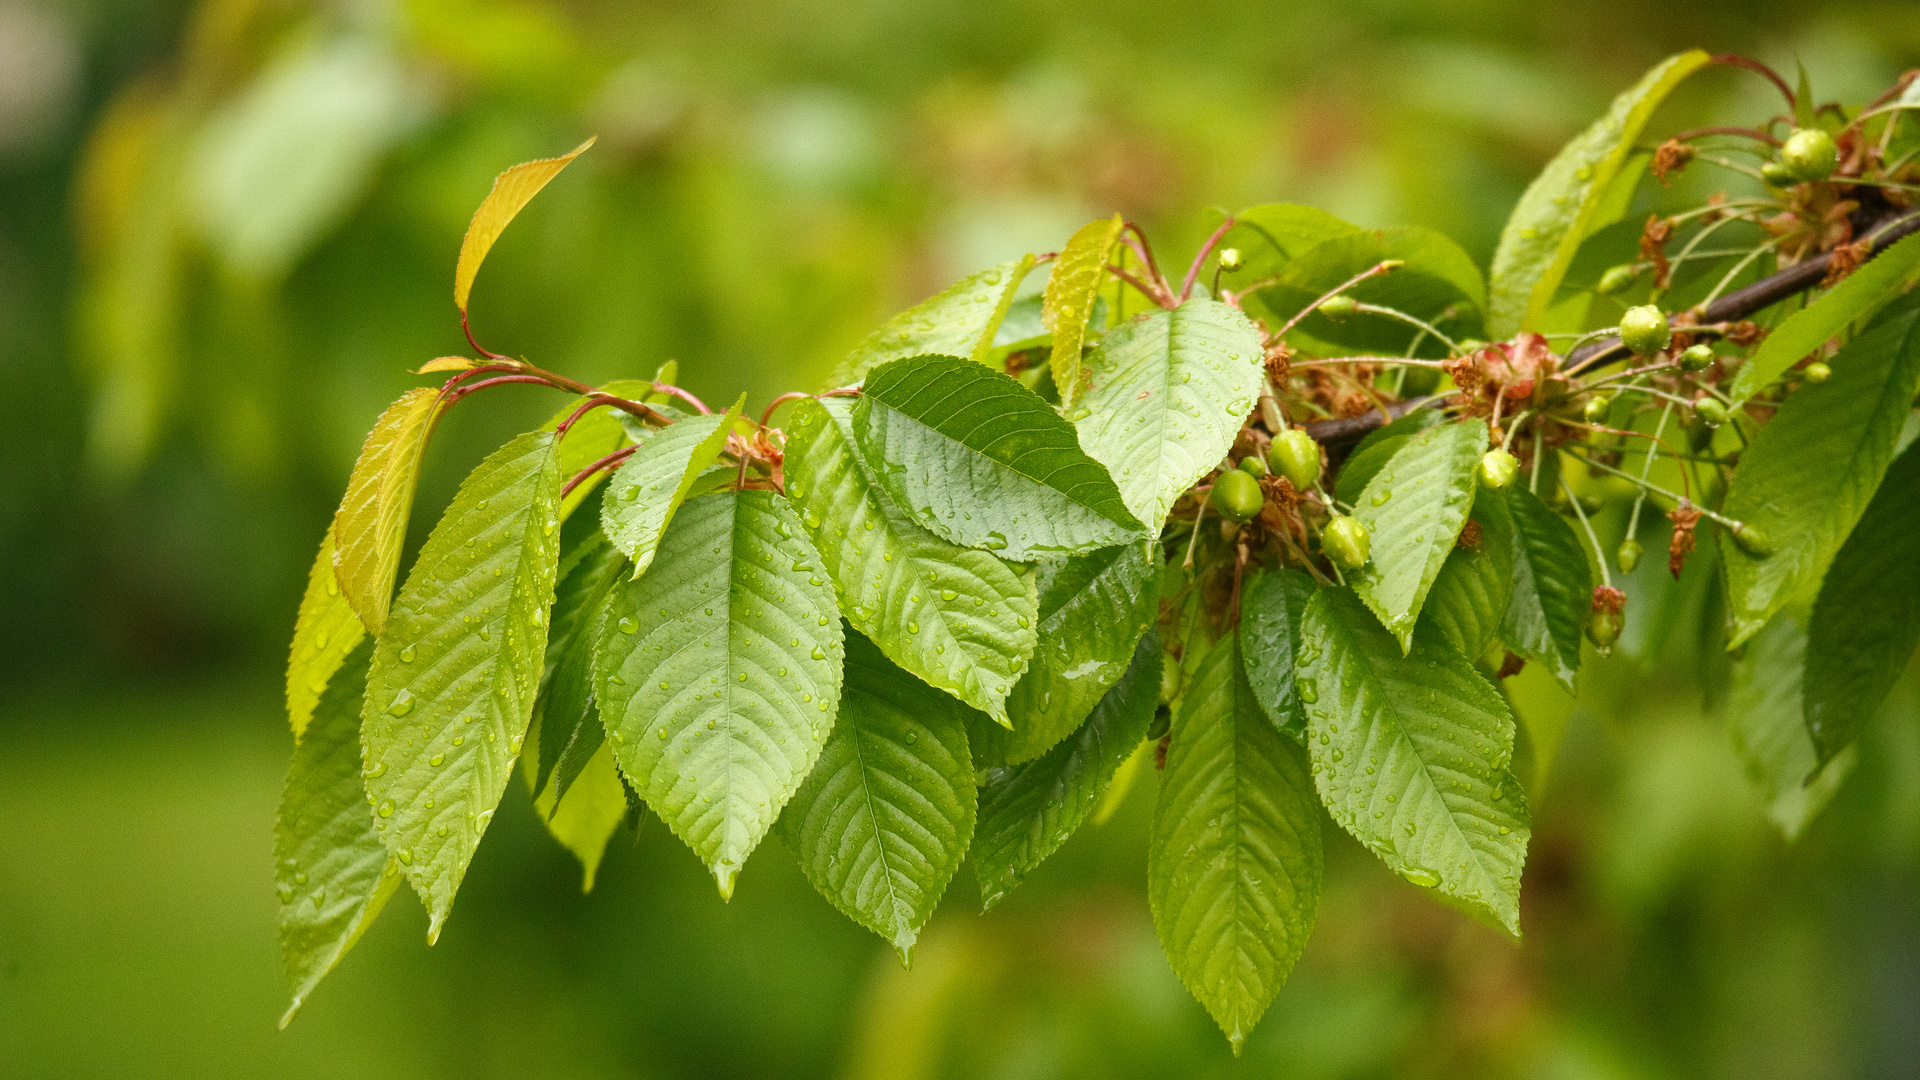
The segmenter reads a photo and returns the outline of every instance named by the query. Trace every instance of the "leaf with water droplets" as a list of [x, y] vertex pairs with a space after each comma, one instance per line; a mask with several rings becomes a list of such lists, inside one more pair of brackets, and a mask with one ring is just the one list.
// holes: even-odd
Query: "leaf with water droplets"
[[1306, 941], [1315, 916], [1322, 878], [1321, 816], [1315, 804], [1305, 751], [1271, 724], [1243, 674], [1238, 636], [1226, 635], [1207, 651], [1175, 715], [1147, 853], [1149, 898], [1156, 930], [1176, 974], [1225, 1032], [1236, 1054], [1287, 978]]
[[423, 387], [409, 391], [382, 413], [363, 445], [332, 524], [335, 573], [346, 598], [368, 630], [378, 636], [383, 630], [390, 606], [424, 448], [438, 412], [439, 396], [435, 388]]
[[891, 362], [873, 370], [853, 411], [852, 432], [880, 487], [895, 505], [913, 514], [916, 521], [953, 543], [990, 550], [1012, 561], [1081, 553], [1141, 538], [1144, 533], [1103, 465], [1083, 452], [1073, 426], [1019, 382], [983, 366], [949, 356], [926, 355]]
[[1005, 765], [1034, 760], [1076, 730], [1134, 661], [1135, 646], [1158, 615], [1158, 570], [1156, 553], [1145, 545], [1130, 544], [1040, 564], [1034, 581], [1039, 598], [1038, 643], [1028, 669], [1007, 699], [1007, 715], [1012, 728], [977, 724], [970, 734], [976, 764]]
[[430, 912], [430, 940], [437, 936], [482, 834], [512, 774], [542, 674], [557, 564], [560, 473], [555, 437], [546, 431], [520, 435], [474, 469], [429, 537], [396, 600], [393, 617], [375, 649], [365, 709], [364, 736], [369, 795], [393, 808], [382, 837], [402, 862], [404, 871]]
[[728, 412], [681, 419], [646, 441], [612, 476], [602, 504], [602, 527], [611, 542], [633, 561], [635, 577], [645, 572], [653, 560], [657, 544], [676, 510], [688, 499], [701, 472], [716, 461], [745, 401], [744, 393]]
[[[1407, 650], [1416, 621], [1432, 585], [1453, 548], [1475, 498], [1475, 467], [1489, 444], [1486, 424], [1469, 421], [1429, 428], [1410, 437], [1364, 488], [1353, 515], [1370, 533], [1371, 561], [1349, 576], [1355, 592]], [[1391, 492], [1391, 498], [1375, 500], [1382, 492]]]
[[1254, 573], [1246, 582], [1242, 594], [1239, 634], [1246, 675], [1254, 694], [1270, 720], [1282, 730], [1299, 740], [1305, 727], [1305, 712], [1295, 679], [1296, 658], [1300, 652], [1302, 622], [1306, 605], [1317, 589], [1311, 577], [1295, 568]]
[[1580, 662], [1582, 632], [1592, 606], [1592, 572], [1580, 539], [1570, 523], [1525, 488], [1517, 485], [1505, 491], [1514, 547], [1513, 579], [1499, 636], [1516, 653], [1546, 665], [1569, 693], [1573, 692], [1575, 676]]
[[975, 778], [967, 743], [967, 707], [903, 672], [859, 633], [846, 636], [845, 677], [833, 730], [816, 764], [780, 816], [779, 833], [816, 889], [841, 911], [891, 942], [904, 960], [969, 848], [975, 825]]
[[1108, 332], [1086, 359], [1091, 384], [1080, 401], [1087, 411], [1076, 423], [1082, 446], [1111, 473], [1130, 512], [1157, 532], [1175, 500], [1226, 456], [1262, 386], [1262, 345], [1258, 329], [1237, 309], [1216, 301], [1196, 298], [1171, 311], [1155, 309]]
[[896, 507], [879, 488], [849, 431], [852, 403], [843, 397], [799, 403], [790, 422], [784, 467], [788, 491], [832, 581], [847, 619], [896, 663], [923, 680], [999, 720], [1006, 719], [1006, 696], [1034, 652], [1038, 619], [1033, 585], [991, 553], [953, 545], [923, 528]]
[[[1733, 664], [1726, 701], [1728, 728], [1734, 750], [1748, 778], [1767, 806], [1767, 814], [1788, 841], [1794, 841], [1830, 800], [1855, 763], [1856, 751], [1850, 746], [1822, 763], [1804, 722], [1803, 691], [1809, 648], [1806, 611], [1791, 607], [1776, 614], [1751, 640]], [[1903, 668], [1906, 655], [1897, 661]]]
[[1481, 486], [1474, 495], [1470, 518], [1478, 529], [1466, 531], [1447, 557], [1425, 601], [1420, 619], [1433, 625], [1450, 645], [1464, 657], [1480, 658], [1499, 635], [1511, 597], [1516, 556], [1511, 516], [1503, 492]]
[[786, 498], [758, 490], [718, 492], [694, 498], [677, 513], [662, 539], [656, 569], [615, 586], [601, 620], [595, 663], [595, 691], [619, 767], [648, 805], [713, 871], [723, 896], [730, 896], [736, 874], [816, 761], [831, 725], [841, 686], [842, 628], [831, 585], [793, 564], [819, 565], [820, 557]]
[[1158, 632], [1149, 630], [1133, 649], [1130, 664], [1078, 728], [1035, 760], [986, 770], [980, 792], [979, 823], [971, 855], [985, 908], [990, 909], [1061, 845], [1096, 808], [1118, 769], [1141, 744], [1154, 717], [1160, 687], [1162, 649]]
[[1438, 425], [1447, 418], [1439, 409], [1424, 408], [1415, 410], [1368, 434], [1349, 454], [1341, 466], [1334, 493], [1341, 502], [1357, 505], [1365, 488], [1406, 441], [1425, 429]]
[[347, 656], [367, 632], [340, 589], [333, 565], [334, 544], [330, 525], [309, 575], [309, 580], [297, 616], [286, 679], [286, 698], [290, 725], [297, 742], [301, 738], [320, 695]]
[[471, 287], [483, 260], [506, 227], [534, 196], [575, 158], [593, 145], [595, 139], [590, 138], [561, 157], [529, 161], [513, 166], [498, 175], [488, 195], [476, 211], [464, 237], [457, 264], [454, 292], [457, 307], [464, 314], [467, 310]]
[[1405, 879], [1431, 886], [1512, 934], [1518, 934], [1518, 895], [1529, 830], [1519, 783], [1508, 774], [1515, 724], [1501, 695], [1428, 625], [1421, 625], [1406, 653], [1348, 589], [1321, 589], [1307, 607], [1304, 633], [1310, 644], [1300, 672], [1317, 687], [1316, 700], [1308, 705], [1308, 744], [1318, 790], [1332, 817]]
[[1566, 144], [1526, 190], [1505, 225], [1491, 265], [1488, 336], [1498, 339], [1536, 328], [1548, 310], [1579, 247], [1595, 224], [1612, 182], [1653, 113], [1678, 83], [1710, 60], [1708, 53], [1696, 49], [1668, 58], [1615, 98], [1607, 113]]
[[[572, 478], [590, 465], [632, 441], [644, 441], [657, 431], [632, 415], [610, 406], [601, 406], [589, 411], [574, 422], [562, 442], [560, 452], [562, 477]], [[595, 492], [609, 474], [603, 469], [582, 481], [561, 502], [561, 518], [568, 521], [576, 508]], [[653, 384], [649, 380], [614, 380], [598, 388], [599, 392], [626, 399], [640, 401], [648, 398]], [[581, 399], [570, 399], [568, 403], [556, 412], [540, 430], [555, 430], [582, 405]], [[678, 416], [677, 412], [655, 401], [648, 403], [665, 415]]]
[[982, 362], [993, 347], [994, 338], [1020, 284], [1035, 263], [1031, 254], [968, 276], [933, 297], [893, 317], [855, 347], [834, 377], [836, 385], [849, 385], [860, 381], [874, 368], [889, 361], [925, 354], [942, 354]]
[[1077, 230], [1052, 264], [1043, 294], [1042, 322], [1052, 337], [1050, 373], [1058, 392], [1063, 411], [1071, 411], [1082, 386], [1082, 350], [1086, 328], [1100, 285], [1105, 278], [1109, 253], [1120, 235], [1125, 219], [1117, 212], [1110, 217], [1097, 220]]
[[360, 716], [371, 646], [362, 644], [348, 656], [316, 703], [306, 736], [297, 746], [287, 775], [276, 824], [276, 877], [280, 900], [279, 925], [280, 961], [293, 997], [279, 1024], [284, 1029], [320, 980], [335, 966], [377, 916], [400, 879], [376, 830], [361, 779]]

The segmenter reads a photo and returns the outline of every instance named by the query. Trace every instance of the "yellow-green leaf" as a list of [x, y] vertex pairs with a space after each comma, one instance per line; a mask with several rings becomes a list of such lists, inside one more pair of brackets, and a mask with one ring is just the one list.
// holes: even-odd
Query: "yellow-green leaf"
[[477, 210], [466, 232], [457, 264], [454, 297], [459, 310], [466, 312], [473, 281], [481, 264], [497, 239], [522, 208], [575, 158], [593, 145], [595, 139], [589, 138], [569, 153], [559, 157], [529, 161], [512, 167], [497, 176], [492, 189]]
[[[629, 810], [625, 788], [617, 772], [611, 745], [603, 740], [576, 779], [563, 790], [557, 780], [548, 784], [535, 801], [535, 808], [553, 837], [579, 859], [583, 867], [583, 892], [591, 892], [608, 843]], [[599, 723], [597, 716], [588, 718], [595, 724]]]
[[982, 363], [991, 351], [998, 328], [1005, 317], [1020, 284], [1035, 263], [1031, 254], [970, 275], [933, 297], [893, 317], [855, 347], [835, 378], [837, 385], [848, 385], [862, 380], [870, 369], [888, 361], [926, 354], [956, 356]]
[[286, 696], [290, 725], [296, 741], [301, 739], [320, 696], [349, 653], [365, 635], [365, 630], [343, 595], [335, 575], [333, 533], [329, 527], [309, 575], [309, 581], [299, 609], [290, 655], [286, 681]]
[[428, 386], [409, 391], [382, 413], [364, 443], [333, 521], [334, 565], [340, 588], [368, 631], [380, 635], [386, 621], [425, 444], [438, 413], [439, 391]]
[[480, 366], [481, 362], [473, 359], [461, 356], [443, 356], [429, 361], [420, 368], [415, 370], [413, 374], [425, 374], [444, 371], [457, 371], [468, 370]]
[[1054, 263], [1043, 293], [1042, 323], [1052, 335], [1051, 372], [1063, 410], [1070, 410], [1081, 388], [1081, 354], [1086, 325], [1105, 272], [1109, 252], [1119, 236], [1125, 221], [1117, 211], [1111, 218], [1092, 221], [1073, 235]]

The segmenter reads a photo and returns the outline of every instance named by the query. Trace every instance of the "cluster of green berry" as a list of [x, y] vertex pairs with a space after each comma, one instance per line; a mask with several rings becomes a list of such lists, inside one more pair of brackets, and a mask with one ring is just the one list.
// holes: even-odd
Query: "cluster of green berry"
[[[1266, 502], [1259, 480], [1271, 474], [1283, 477], [1299, 492], [1317, 488], [1322, 466], [1320, 445], [1303, 429], [1295, 427], [1282, 432], [1271, 440], [1265, 460], [1251, 455], [1240, 460], [1235, 467], [1224, 470], [1214, 481], [1208, 504], [1225, 519], [1238, 523], [1248, 522], [1259, 515]], [[1323, 547], [1330, 558], [1343, 569], [1354, 570], [1364, 565], [1370, 557], [1370, 536], [1365, 526], [1353, 518], [1335, 512], [1322, 531]]]

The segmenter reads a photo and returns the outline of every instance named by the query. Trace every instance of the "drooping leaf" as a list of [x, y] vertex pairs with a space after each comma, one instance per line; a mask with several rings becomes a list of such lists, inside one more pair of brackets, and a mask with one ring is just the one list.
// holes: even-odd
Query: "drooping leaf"
[[1822, 764], [1852, 743], [1906, 668], [1920, 640], [1920, 449], [1910, 446], [1888, 469], [1877, 492], [1825, 575], [1809, 626], [1805, 686], [1805, 724]]
[[895, 505], [912, 513], [916, 521], [953, 543], [995, 551], [1005, 558], [1024, 561], [1046, 556], [1081, 553], [1139, 538], [1142, 530], [1105, 467], [1082, 451], [1073, 426], [1017, 381], [980, 365], [949, 356], [926, 355], [890, 362], [872, 371], [853, 412], [852, 432], [875, 480]]
[[[1322, 295], [1388, 259], [1403, 264], [1387, 274], [1370, 278], [1345, 291], [1355, 300], [1392, 308], [1425, 320], [1446, 322], [1444, 330], [1454, 337], [1479, 333], [1486, 289], [1478, 265], [1459, 245], [1439, 232], [1417, 225], [1377, 230], [1363, 230], [1331, 236], [1289, 260], [1275, 273], [1273, 282], [1251, 293], [1247, 301], [1276, 327], [1309, 308]], [[1400, 320], [1374, 316], [1340, 321], [1314, 311], [1302, 318], [1288, 340], [1314, 354], [1368, 352], [1392, 355], [1404, 352], [1421, 331]]]
[[990, 909], [1064, 842], [1095, 809], [1114, 774], [1142, 742], [1155, 714], [1161, 674], [1162, 648], [1157, 631], [1150, 630], [1134, 647], [1128, 668], [1075, 731], [1035, 760], [986, 770], [980, 793], [979, 824], [971, 854], [985, 909]]
[[1547, 666], [1571, 694], [1580, 660], [1581, 637], [1592, 607], [1592, 572], [1574, 527], [1530, 492], [1517, 485], [1507, 490], [1506, 503], [1513, 528], [1514, 553], [1512, 586], [1499, 635], [1514, 652]]
[[333, 534], [330, 526], [319, 549], [297, 616], [286, 679], [286, 698], [290, 725], [296, 741], [301, 739], [319, 697], [348, 654], [365, 637], [365, 629], [340, 590], [333, 563]]
[[1177, 497], [1222, 461], [1255, 402], [1262, 383], [1262, 348], [1259, 332], [1241, 312], [1218, 301], [1197, 298], [1172, 311], [1156, 309], [1107, 333], [1085, 361], [1091, 382], [1081, 399], [1085, 412], [1076, 422], [1082, 447], [1108, 469], [1133, 516], [1157, 532]]
[[1242, 673], [1238, 638], [1229, 634], [1209, 650], [1174, 718], [1164, 777], [1156, 806], [1148, 855], [1148, 889], [1156, 930], [1176, 974], [1225, 1032], [1236, 1053], [1287, 978], [1304, 945], [1315, 916], [1322, 875], [1322, 841], [1306, 753], [1268, 720]]
[[592, 699], [593, 655], [597, 637], [594, 626], [606, 597], [625, 570], [626, 558], [597, 530], [562, 556], [556, 583], [549, 634], [543, 664], [543, 677], [533, 711], [532, 729], [538, 733], [537, 768], [530, 781], [537, 794], [564, 759], [570, 759], [573, 769], [556, 781], [556, 794], [562, 796], [604, 738]]
[[1307, 608], [1302, 678], [1310, 680], [1308, 742], [1320, 796], [1334, 819], [1412, 884], [1435, 888], [1514, 934], [1518, 934], [1518, 895], [1529, 830], [1521, 787], [1508, 773], [1515, 723], [1499, 693], [1429, 628], [1419, 628], [1406, 654], [1347, 589], [1321, 589]]
[[365, 441], [333, 522], [334, 568], [344, 594], [368, 631], [379, 636], [386, 622], [425, 444], [438, 412], [438, 390], [426, 386], [409, 391], [383, 412]]
[[1356, 504], [1362, 491], [1407, 440], [1420, 432], [1443, 422], [1446, 416], [1437, 409], [1426, 408], [1413, 411], [1368, 434], [1349, 454], [1340, 470], [1335, 490], [1336, 498], [1350, 505]]
[[861, 381], [874, 368], [886, 362], [928, 354], [952, 355], [981, 363], [993, 346], [996, 333], [1022, 280], [1035, 264], [1032, 255], [974, 273], [927, 300], [895, 316], [855, 347], [835, 377], [836, 385], [848, 385]]
[[438, 937], [465, 871], [512, 774], [541, 678], [557, 565], [559, 476], [557, 443], [548, 431], [519, 435], [473, 470], [429, 537], [400, 592], [386, 632], [379, 637], [369, 678], [363, 728], [367, 788], [379, 814], [383, 838], [430, 912], [429, 940]]
[[632, 561], [636, 578], [652, 564], [658, 542], [676, 510], [685, 502], [701, 472], [716, 461], [744, 405], [745, 393], [727, 412], [682, 419], [645, 441], [615, 472], [602, 505], [602, 528], [610, 541]]
[[305, 737], [297, 746], [286, 779], [276, 827], [276, 876], [280, 901], [279, 924], [280, 958], [292, 999], [279, 1024], [284, 1028], [317, 984], [364, 933], [399, 884], [397, 868], [378, 834], [361, 779], [360, 716], [371, 646], [363, 644], [353, 650], [319, 698]]
[[1779, 612], [1750, 641], [1734, 665], [1727, 707], [1730, 738], [1749, 779], [1765, 803], [1768, 815], [1788, 841], [1795, 840], [1827, 803], [1851, 769], [1855, 756], [1850, 745], [1822, 766], [1804, 722], [1803, 678], [1808, 642], [1805, 613], [1795, 608]]
[[1530, 185], [1506, 223], [1492, 262], [1488, 335], [1497, 340], [1534, 327], [1544, 317], [1573, 258], [1648, 119], [1677, 84], [1711, 59], [1705, 51], [1693, 50], [1668, 58], [1615, 98], [1607, 113], [1568, 143]]
[[780, 834], [817, 890], [846, 915], [887, 939], [906, 961], [913, 944], [968, 850], [975, 828], [975, 778], [967, 742], [967, 707], [903, 672], [860, 634], [846, 637], [846, 667], [838, 715], [818, 761], [780, 817]]
[[702, 495], [684, 505], [662, 538], [657, 571], [618, 584], [606, 603], [595, 660], [597, 699], [621, 770], [648, 805], [713, 871], [723, 897], [730, 895], [737, 872], [812, 767], [827, 739], [841, 691], [842, 630], [832, 588], [820, 574], [821, 560], [788, 501], [768, 491], [738, 491]]
[[1312, 579], [1300, 570], [1283, 569], [1250, 576], [1243, 587], [1239, 635], [1246, 676], [1254, 694], [1272, 723], [1295, 738], [1302, 739], [1306, 721], [1304, 707], [1295, 685], [1296, 657], [1300, 649], [1303, 613], [1316, 588]]
[[529, 161], [513, 166], [497, 176], [489, 193], [476, 211], [464, 237], [456, 268], [454, 295], [457, 306], [463, 314], [467, 311], [471, 287], [483, 260], [506, 227], [527, 203], [573, 160], [595, 143], [595, 138], [590, 138], [561, 157]]
[[1371, 560], [1350, 576], [1355, 592], [1401, 642], [1403, 650], [1410, 648], [1414, 625], [1430, 590], [1467, 519], [1475, 495], [1475, 467], [1488, 446], [1488, 429], [1482, 422], [1466, 422], [1429, 428], [1409, 438], [1365, 487], [1354, 504], [1354, 516], [1370, 533]]
[[1105, 274], [1109, 254], [1124, 225], [1124, 218], [1117, 211], [1112, 217], [1093, 221], [1076, 232], [1054, 261], [1043, 295], [1043, 324], [1053, 337], [1049, 371], [1059, 394], [1062, 409], [1070, 413], [1082, 387], [1082, 350], [1086, 325]]
[[787, 490], [819, 552], [847, 619], [902, 668], [1002, 722], [1007, 716], [1006, 696], [1027, 667], [1040, 621], [1032, 586], [992, 554], [951, 544], [916, 524], [882, 493], [850, 433], [852, 405], [844, 397], [797, 404], [786, 447]]
[[1789, 397], [1741, 455], [1722, 508], [1724, 515], [1760, 529], [1771, 543], [1772, 554], [1760, 559], [1743, 550], [1722, 530], [1721, 554], [1726, 563], [1729, 606], [1729, 649], [1742, 643], [1789, 602], [1810, 601], [1829, 563], [1869, 503], [1886, 470], [1920, 384], [1920, 297], [1909, 296], [1894, 304], [1833, 358], [1831, 377], [1824, 383], [1802, 386]]
[[1480, 658], [1499, 635], [1514, 585], [1516, 553], [1511, 515], [1502, 492], [1482, 487], [1475, 493], [1469, 526], [1447, 558], [1429, 593], [1421, 617], [1432, 624], [1442, 639], [1467, 658]]
[[1158, 568], [1153, 554], [1141, 544], [1131, 544], [1039, 565], [1035, 581], [1039, 600], [1038, 643], [1029, 667], [1006, 701], [1011, 728], [977, 723], [970, 735], [976, 762], [998, 766], [1034, 760], [1076, 730], [1132, 664], [1136, 645], [1158, 614]]
[[1867, 318], [1909, 285], [1920, 270], [1920, 237], [1909, 236], [1892, 245], [1805, 307], [1789, 316], [1765, 338], [1749, 359], [1737, 371], [1728, 392], [1734, 409], [1763, 389], [1798, 362], [1856, 321]]
[[[583, 864], [582, 892], [591, 892], [608, 843], [629, 811], [626, 790], [618, 774], [611, 746], [600, 738], [577, 773], [577, 780], [562, 789], [558, 774], [535, 801], [535, 807], [551, 835]], [[594, 726], [599, 727], [597, 711], [590, 716]]]

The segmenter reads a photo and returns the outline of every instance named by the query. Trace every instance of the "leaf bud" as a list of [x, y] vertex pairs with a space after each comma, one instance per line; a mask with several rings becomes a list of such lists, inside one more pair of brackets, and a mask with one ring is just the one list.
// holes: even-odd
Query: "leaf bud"
[[1802, 181], [1823, 181], [1832, 174], [1838, 163], [1838, 152], [1833, 138], [1826, 131], [1815, 128], [1796, 129], [1786, 140], [1780, 153], [1780, 164], [1796, 179]]
[[1672, 332], [1666, 316], [1655, 305], [1642, 305], [1628, 309], [1622, 317], [1619, 327], [1619, 338], [1630, 350], [1639, 355], [1646, 355], [1658, 352], [1666, 347], [1671, 340]]

